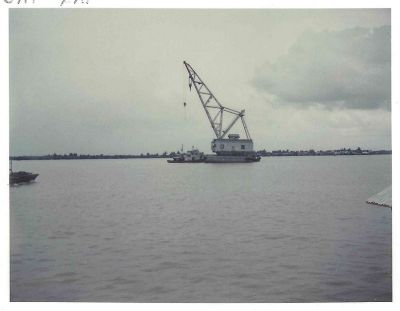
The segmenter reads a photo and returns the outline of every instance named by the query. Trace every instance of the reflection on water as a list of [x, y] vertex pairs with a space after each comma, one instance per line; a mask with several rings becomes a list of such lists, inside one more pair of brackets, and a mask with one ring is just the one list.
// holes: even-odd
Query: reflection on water
[[391, 210], [374, 208], [364, 203], [366, 199], [391, 184], [391, 156], [344, 156], [339, 157], [304, 157], [264, 158], [260, 163], [244, 164], [225, 164], [169, 165], [162, 159], [43, 161], [23, 161], [14, 163], [15, 169], [41, 173], [35, 183], [10, 188], [11, 244], [11, 301], [121, 301], [144, 302], [246, 302], [391, 301]]

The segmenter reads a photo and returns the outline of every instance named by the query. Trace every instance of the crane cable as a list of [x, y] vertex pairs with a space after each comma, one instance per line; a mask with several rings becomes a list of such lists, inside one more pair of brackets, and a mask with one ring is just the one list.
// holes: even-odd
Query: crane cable
[[186, 104], [187, 106], [186, 99], [186, 94], [185, 77], [186, 73], [185, 72], [185, 68], [183, 64], [182, 69], [182, 95], [184, 111], [184, 118], [185, 122], [187, 118], [186, 111]]
[[186, 120], [186, 109], [185, 111], [186, 103], [185, 99], [184, 84], [184, 71], [182, 71], [181, 76], [181, 99], [183, 103], [184, 109], [184, 120]]

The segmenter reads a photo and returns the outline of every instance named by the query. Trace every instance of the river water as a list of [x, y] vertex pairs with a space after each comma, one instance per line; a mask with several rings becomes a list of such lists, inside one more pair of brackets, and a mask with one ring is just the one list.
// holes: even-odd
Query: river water
[[285, 157], [263, 158], [260, 163], [240, 164], [167, 164], [165, 159], [24, 161], [13, 161], [14, 170], [24, 170], [40, 173], [35, 183], [10, 187], [11, 301], [104, 301], [127, 302], [305, 302], [336, 301], [390, 301], [392, 296], [391, 209], [375, 207], [364, 203], [368, 198], [391, 184], [391, 155], [377, 156]]

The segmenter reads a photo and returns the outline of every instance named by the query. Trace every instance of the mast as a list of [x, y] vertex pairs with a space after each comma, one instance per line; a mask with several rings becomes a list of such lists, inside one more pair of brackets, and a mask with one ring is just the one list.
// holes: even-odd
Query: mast
[[[196, 72], [185, 60], [184, 64], [189, 74], [189, 88], [194, 87], [197, 93], [201, 103], [205, 111], [212, 128], [215, 134], [217, 139], [223, 139], [228, 133], [233, 126], [238, 120], [239, 118], [241, 119], [245, 134], [247, 139], [251, 139], [250, 134], [246, 125], [244, 118], [245, 110], [238, 111], [227, 107], [223, 106], [218, 100]], [[223, 129], [223, 117], [224, 113], [227, 113], [235, 115], [234, 119]]]

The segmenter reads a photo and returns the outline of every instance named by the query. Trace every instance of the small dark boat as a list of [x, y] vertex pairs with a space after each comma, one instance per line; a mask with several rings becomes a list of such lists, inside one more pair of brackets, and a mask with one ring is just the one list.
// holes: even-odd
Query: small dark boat
[[36, 179], [36, 177], [40, 174], [36, 174], [23, 171], [18, 171], [20, 172], [10, 172], [9, 180], [10, 184], [14, 184], [25, 183], [30, 182]]
[[11, 161], [9, 177], [9, 181], [10, 185], [13, 184], [27, 183], [35, 180], [39, 174], [32, 173], [23, 171], [13, 172], [12, 169], [12, 163]]

